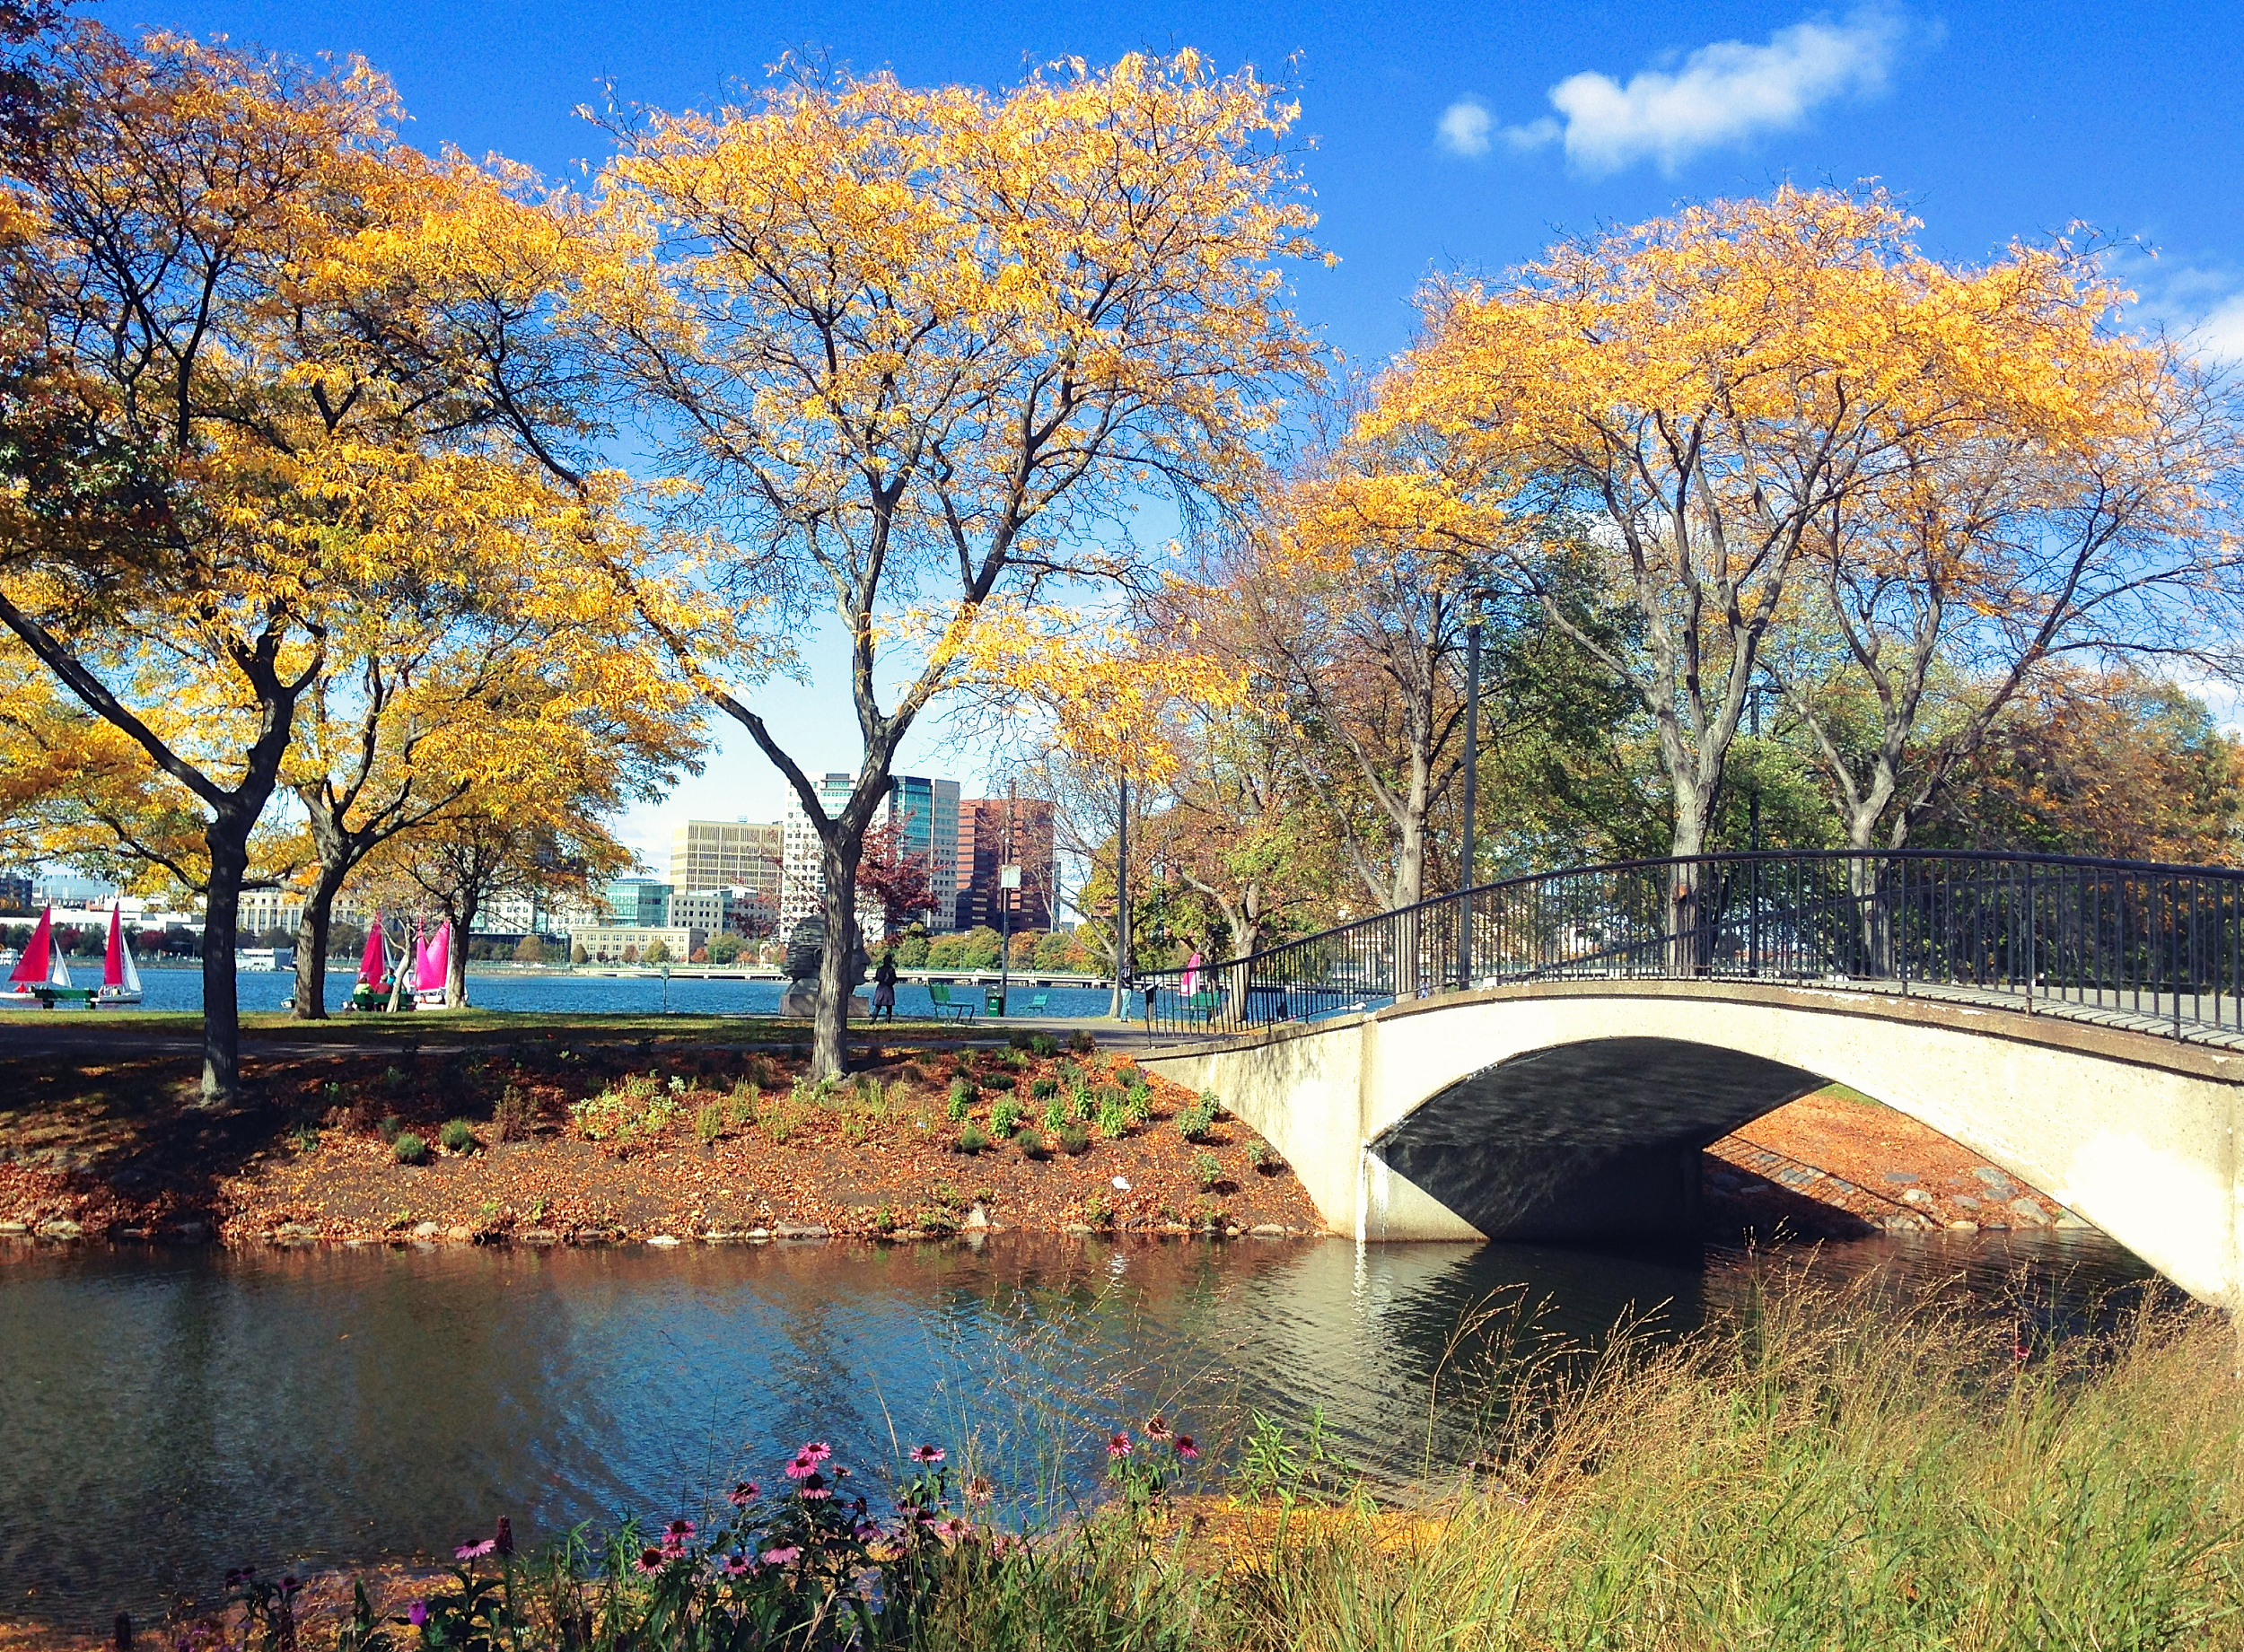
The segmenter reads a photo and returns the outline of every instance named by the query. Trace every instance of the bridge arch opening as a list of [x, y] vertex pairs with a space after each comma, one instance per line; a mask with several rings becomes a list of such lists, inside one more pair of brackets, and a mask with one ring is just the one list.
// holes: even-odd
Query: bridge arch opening
[[[1368, 1144], [1374, 1159], [1493, 1238], [1570, 1242], [1696, 1239], [1713, 1229], [1725, 1199], [1706, 1209], [1708, 1175], [1729, 1189], [1740, 1182], [1705, 1150], [1795, 1102], [1833, 1088], [1829, 1076], [1742, 1051], [1675, 1038], [1622, 1036], [1591, 1039], [1525, 1052], [1489, 1064], [1451, 1082]], [[1810, 1230], [1866, 1233], [1870, 1224], [1833, 1206]], [[1977, 1159], [1976, 1150], [1912, 1120], [1900, 1128], [1942, 1144], [1953, 1158]], [[2003, 1173], [1981, 1165], [1972, 1174], [2021, 1192]], [[1815, 1161], [1793, 1167], [1807, 1176], [1819, 1176], [1826, 1167]], [[2034, 1221], [2052, 1219], [2037, 1200]], [[2007, 1223], [2015, 1207], [1996, 1212]]]

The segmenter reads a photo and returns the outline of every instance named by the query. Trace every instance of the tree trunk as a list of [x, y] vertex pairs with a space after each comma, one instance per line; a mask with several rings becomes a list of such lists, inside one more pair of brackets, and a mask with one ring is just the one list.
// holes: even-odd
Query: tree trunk
[[837, 820], [822, 849], [825, 893], [826, 935], [820, 961], [820, 991], [814, 1021], [811, 1079], [815, 1081], [846, 1077], [846, 1037], [852, 960], [857, 943], [855, 912], [857, 843], [846, 846], [837, 842], [846, 832], [846, 823]]
[[204, 1027], [204, 1066], [200, 1095], [204, 1106], [232, 1106], [241, 1098], [236, 952], [240, 892], [248, 867], [247, 843], [255, 814], [224, 809], [215, 815], [205, 834], [211, 861], [203, 940]]
[[299, 925], [295, 966], [294, 1018], [306, 1021], [329, 1018], [323, 999], [331, 924], [332, 904], [346, 874], [346, 869], [322, 864], [317, 882], [307, 898]]
[[468, 937], [472, 933], [474, 917], [479, 913], [481, 898], [480, 891], [463, 891], [459, 899], [459, 908], [456, 913], [448, 909], [445, 915], [452, 925], [451, 943], [447, 963], [446, 1007], [453, 1009], [469, 1008], [467, 986]]

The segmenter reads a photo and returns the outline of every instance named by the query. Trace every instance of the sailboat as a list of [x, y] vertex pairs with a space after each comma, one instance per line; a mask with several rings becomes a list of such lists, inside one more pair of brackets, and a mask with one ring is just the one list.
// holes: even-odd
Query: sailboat
[[415, 983], [416, 1003], [423, 1007], [442, 1007], [447, 1002], [451, 934], [451, 923], [446, 920], [440, 927], [433, 941], [425, 941], [416, 937]]
[[113, 905], [104, 961], [102, 984], [93, 992], [93, 1008], [137, 1004], [143, 1001], [142, 986], [130, 945], [122, 930], [120, 907]]
[[0, 1006], [13, 1007], [42, 1006], [51, 1008], [57, 1001], [68, 999], [85, 1001], [92, 997], [90, 990], [75, 987], [62, 949], [54, 944], [52, 934], [52, 905], [44, 910], [6, 984], [7, 990], [0, 992]]
[[372, 1010], [382, 1008], [390, 986], [390, 971], [388, 951], [379, 914], [372, 916], [352, 1000], [352, 1008], [362, 1010]]

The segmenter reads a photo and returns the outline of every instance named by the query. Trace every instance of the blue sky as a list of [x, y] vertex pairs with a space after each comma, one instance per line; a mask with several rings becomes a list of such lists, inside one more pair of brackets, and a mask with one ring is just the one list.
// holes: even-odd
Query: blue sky
[[[1535, 4], [1507, 6], [1107, 4], [685, 4], [679, 0], [551, 0], [547, 4], [425, 5], [397, 0], [108, 0], [92, 12], [113, 28], [163, 27], [298, 53], [362, 53], [397, 81], [415, 142], [504, 153], [554, 176], [600, 154], [599, 134], [571, 113], [610, 80], [624, 102], [707, 108], [793, 47], [918, 82], [1007, 83], [1044, 59], [1196, 46], [1225, 68], [1244, 61], [1298, 85], [1309, 175], [1338, 268], [1300, 273], [1296, 308], [1354, 363], [1372, 365], [1407, 342], [1412, 290], [1435, 270], [1498, 270], [1533, 256], [1556, 234], [1650, 216], [1684, 200], [1763, 191], [1775, 183], [1879, 179], [1915, 205], [1929, 250], [1966, 262], [2081, 221], [2157, 251], [2123, 264], [2149, 316], [2244, 360], [2244, 102], [2234, 76], [2244, 57], [2244, 4], [1980, 4], [1815, 11], [1791, 4]], [[634, 816], [626, 835], [659, 854], [671, 817], [777, 814], [779, 783], [742, 737], [666, 808]], [[852, 734], [830, 692], [789, 693], [773, 705], [807, 757], [829, 747], [835, 766], [846, 766]], [[965, 759], [939, 752], [929, 738], [911, 757], [973, 782]]]

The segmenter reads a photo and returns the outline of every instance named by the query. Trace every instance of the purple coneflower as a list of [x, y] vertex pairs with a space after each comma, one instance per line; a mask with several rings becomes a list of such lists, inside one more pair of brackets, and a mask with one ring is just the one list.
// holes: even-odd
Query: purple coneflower
[[832, 1497], [832, 1491], [821, 1475], [812, 1472], [802, 1480], [799, 1489], [801, 1497], [807, 1500], [822, 1500]]
[[782, 1566], [791, 1563], [800, 1558], [802, 1552], [800, 1546], [790, 1545], [765, 1551], [761, 1557], [763, 1562], [768, 1565]]
[[1118, 1432], [1110, 1436], [1107, 1447], [1110, 1459], [1119, 1460], [1129, 1455], [1132, 1449], [1132, 1443], [1126, 1433]]
[[1201, 1455], [1190, 1435], [1179, 1435], [1175, 1443], [1176, 1453], [1181, 1458], [1188, 1460], [1195, 1460]]
[[1167, 1423], [1162, 1414], [1156, 1413], [1144, 1423], [1144, 1432], [1148, 1439], [1157, 1443], [1165, 1443], [1172, 1438], [1173, 1432]]
[[745, 1508], [759, 1492], [760, 1487], [751, 1480], [737, 1482], [726, 1499], [736, 1508]]
[[666, 1527], [665, 1535], [668, 1540], [682, 1544], [691, 1540], [696, 1535], [697, 1526], [691, 1520], [681, 1517], [674, 1519]]
[[744, 1554], [736, 1552], [728, 1556], [723, 1564], [722, 1569], [726, 1576], [737, 1578], [747, 1575], [752, 1569], [753, 1562]]
[[818, 1460], [810, 1456], [807, 1451], [799, 1454], [787, 1464], [785, 1470], [785, 1474], [792, 1479], [801, 1480], [815, 1473]]
[[831, 1447], [826, 1441], [809, 1441], [802, 1449], [802, 1455], [814, 1463], [822, 1463], [832, 1456]]
[[458, 1546], [455, 1551], [456, 1559], [462, 1560], [471, 1560], [493, 1553], [496, 1546], [495, 1539], [486, 1539]]
[[942, 1521], [935, 1529], [942, 1536], [955, 1540], [967, 1534], [970, 1528], [965, 1521], [954, 1516]]
[[993, 1495], [993, 1486], [986, 1477], [976, 1475], [968, 1481], [964, 1489], [965, 1494], [969, 1501], [977, 1504], [986, 1504], [990, 1501]]
[[662, 1570], [667, 1562], [668, 1558], [660, 1548], [648, 1547], [642, 1550], [635, 1563], [637, 1570], [644, 1574], [652, 1574]]
[[914, 1448], [909, 1455], [912, 1461], [920, 1464], [937, 1464], [943, 1461], [946, 1454], [942, 1447], [932, 1445], [924, 1444]]
[[425, 1600], [416, 1599], [410, 1603], [407, 1609], [407, 1617], [408, 1623], [416, 1628], [425, 1626], [428, 1616], [428, 1608]]

